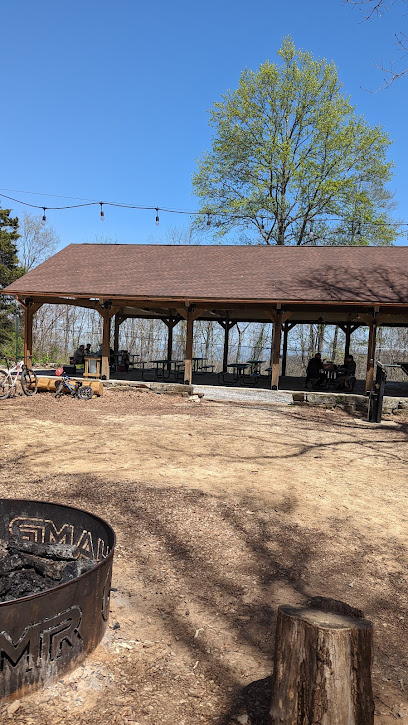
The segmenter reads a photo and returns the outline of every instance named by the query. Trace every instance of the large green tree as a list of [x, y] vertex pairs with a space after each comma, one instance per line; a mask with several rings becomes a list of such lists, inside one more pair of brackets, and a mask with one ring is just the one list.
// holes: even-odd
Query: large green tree
[[211, 223], [221, 236], [232, 230], [240, 233], [240, 241], [273, 244], [390, 244], [397, 234], [390, 216], [390, 195], [385, 186], [390, 179], [392, 164], [385, 159], [390, 142], [388, 135], [378, 126], [371, 128], [342, 93], [335, 65], [324, 60], [317, 60], [309, 53], [297, 49], [289, 36], [279, 49], [280, 65], [267, 61], [255, 72], [246, 69], [242, 74], [237, 90], [228, 92], [211, 110], [210, 123], [215, 130], [211, 150], [204, 154], [193, 177], [193, 187], [201, 202], [199, 224]]
[[[18, 227], [18, 219], [10, 217], [10, 210], [6, 210], [0, 209], [0, 290], [7, 286], [21, 275], [22, 271], [18, 263], [16, 242], [19, 238]], [[14, 307], [10, 301], [2, 296], [0, 298], [0, 355], [5, 353], [5, 349], [11, 342], [13, 335], [14, 328], [13, 323], [13, 317]]]

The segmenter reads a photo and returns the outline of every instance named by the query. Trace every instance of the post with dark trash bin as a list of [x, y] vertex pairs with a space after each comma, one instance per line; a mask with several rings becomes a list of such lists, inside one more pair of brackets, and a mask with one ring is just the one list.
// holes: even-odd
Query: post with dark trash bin
[[381, 362], [377, 362], [376, 376], [373, 388], [369, 395], [368, 422], [381, 423], [383, 401], [386, 379], [386, 372], [385, 367]]

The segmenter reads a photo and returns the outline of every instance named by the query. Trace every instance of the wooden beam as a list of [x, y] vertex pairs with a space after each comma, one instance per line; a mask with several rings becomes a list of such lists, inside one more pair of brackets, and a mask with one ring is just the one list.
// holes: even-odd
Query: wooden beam
[[224, 331], [224, 335], [223, 358], [223, 372], [227, 371], [228, 358], [229, 352], [229, 331], [237, 324], [236, 321], [232, 321], [228, 320], [224, 321], [218, 320], [219, 324], [223, 327]]
[[[167, 353], [167, 358], [169, 361], [172, 360], [173, 350], [173, 329], [178, 323], [180, 321], [178, 317], [171, 317], [167, 319], [163, 319], [164, 324], [167, 326], [168, 330]], [[170, 369], [170, 362], [168, 366]]]
[[[96, 301], [76, 299], [64, 298], [50, 296], [48, 297], [35, 295], [33, 299], [35, 303], [43, 304], [66, 305], [83, 307], [84, 308], [97, 309], [99, 303]], [[24, 298], [16, 295], [16, 299], [22, 304], [24, 304]]]
[[117, 305], [107, 306], [104, 304], [99, 304], [97, 308], [103, 319], [102, 351], [102, 355], [101, 374], [102, 378], [108, 380], [110, 377], [110, 330], [111, 326], [110, 323], [111, 319], [120, 309]]
[[180, 306], [174, 308], [179, 314], [183, 319], [187, 320], [187, 318], [189, 315], [194, 322], [197, 319], [203, 314], [207, 312], [207, 310], [203, 308], [199, 307], [184, 307]]
[[279, 375], [280, 353], [281, 340], [282, 318], [282, 312], [277, 309], [273, 330], [272, 358], [271, 363], [271, 389], [277, 390], [279, 386]]
[[365, 388], [367, 394], [372, 390], [374, 375], [375, 350], [376, 348], [376, 317], [374, 312], [369, 327], [369, 335], [367, 357], [366, 387]]
[[32, 339], [33, 317], [33, 313], [31, 309], [30, 305], [25, 305], [24, 330], [24, 358], [25, 362], [29, 368], [32, 368]]
[[282, 376], [286, 376], [287, 352], [288, 336], [288, 332], [296, 326], [296, 323], [289, 323], [283, 319], [286, 313], [283, 313], [282, 318], [284, 336], [283, 339], [282, 364]]
[[24, 323], [24, 360], [27, 366], [31, 369], [32, 367], [32, 362], [33, 344], [32, 340], [33, 322], [34, 314], [42, 307], [42, 303], [30, 301], [26, 303], [20, 300], [18, 301], [23, 305], [25, 314]]
[[120, 315], [116, 313], [114, 321], [114, 344], [113, 348], [116, 355], [118, 353], [119, 345], [119, 339]]
[[102, 355], [101, 374], [102, 378], [108, 380], [110, 376], [110, 324], [111, 316], [107, 314], [102, 315], [103, 319], [103, 325], [102, 348]]
[[192, 312], [188, 310], [187, 316], [186, 323], [187, 321], [186, 330], [186, 341], [184, 358], [185, 372], [185, 384], [192, 384], [192, 363], [193, 341], [193, 335], [194, 317]]
[[267, 309], [268, 310], [264, 310], [264, 312], [266, 316], [271, 322], [275, 323], [276, 319], [276, 312], [275, 310]]

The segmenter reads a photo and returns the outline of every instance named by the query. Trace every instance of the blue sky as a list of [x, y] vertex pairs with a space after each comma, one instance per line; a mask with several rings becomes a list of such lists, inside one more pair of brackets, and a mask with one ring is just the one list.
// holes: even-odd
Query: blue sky
[[[347, 96], [371, 125], [381, 124], [394, 140], [389, 156], [397, 163], [392, 185], [398, 204], [396, 215], [408, 223], [408, 157], [406, 135], [408, 77], [375, 94], [366, 90], [381, 87], [383, 76], [373, 65], [399, 58], [392, 35], [407, 25], [400, 2], [381, 17], [364, 23], [362, 13], [339, 0], [209, 0], [142, 3], [137, 0], [86, 0], [64, 3], [47, 0], [1, 0], [2, 32], [0, 59], [2, 87], [0, 192], [37, 205], [54, 206], [76, 203], [67, 196], [191, 210], [197, 208], [190, 181], [198, 157], [209, 147], [211, 135], [207, 110], [228, 89], [235, 89], [244, 67], [256, 70], [265, 59], [276, 61], [282, 38], [290, 33], [296, 45], [335, 62]], [[47, 220], [54, 226], [63, 246], [72, 242], [91, 242], [103, 239], [126, 243], [167, 242], [173, 228], [188, 227], [189, 216], [160, 213], [160, 226], [155, 226], [155, 212], [105, 208], [105, 223], [100, 222], [99, 207], [47, 212]], [[0, 198], [1, 207], [11, 206], [18, 216], [25, 208]], [[211, 242], [211, 234], [205, 234], [202, 241]], [[22, 192], [42, 192], [39, 196]]]

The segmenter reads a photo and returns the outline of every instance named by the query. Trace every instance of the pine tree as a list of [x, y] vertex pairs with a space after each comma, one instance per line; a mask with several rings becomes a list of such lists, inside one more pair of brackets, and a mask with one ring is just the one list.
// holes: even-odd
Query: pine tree
[[[10, 210], [0, 209], [0, 290], [10, 284], [23, 273], [18, 263], [16, 243], [19, 237], [18, 230], [18, 218], [14, 218], [10, 217]], [[0, 354], [7, 352], [6, 348], [11, 342], [13, 338], [13, 320], [14, 306], [11, 299], [1, 296], [0, 299]]]

